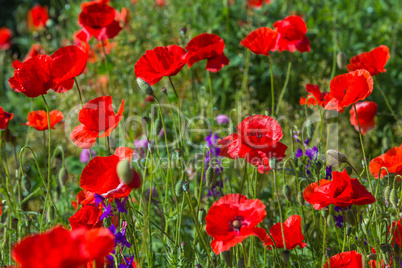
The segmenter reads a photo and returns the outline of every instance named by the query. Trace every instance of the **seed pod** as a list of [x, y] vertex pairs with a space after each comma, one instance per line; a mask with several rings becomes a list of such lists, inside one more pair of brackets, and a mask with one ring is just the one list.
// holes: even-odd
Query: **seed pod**
[[345, 169], [345, 170], [349, 176], [352, 175], [353, 171], [353, 169], [349, 166], [348, 165]]
[[203, 224], [205, 219], [206, 213], [205, 209], [201, 209], [203, 208], [199, 209], [198, 216], [198, 220], [200, 224]]
[[21, 179], [21, 183], [23, 190], [29, 193], [30, 193], [31, 189], [31, 183], [29, 177], [25, 175], [23, 175]]
[[269, 165], [271, 169], [276, 169], [278, 166], [279, 161], [278, 158], [274, 157], [273, 157], [269, 159]]
[[207, 186], [211, 186], [214, 183], [216, 175], [215, 173], [215, 169], [211, 166], [209, 166], [206, 173], [206, 182]]
[[162, 122], [160, 118], [157, 118], [154, 124], [154, 128], [156, 132], [154, 133], [158, 134], [160, 134], [158, 133], [162, 130], [163, 124], [162, 126]]
[[290, 202], [291, 200], [291, 188], [286, 184], [284, 185], [282, 190], [283, 194], [287, 200], [288, 201]]
[[326, 154], [330, 157], [336, 161], [340, 163], [347, 163], [348, 161], [347, 162], [347, 157], [342, 153], [336, 150], [329, 149], [331, 150], [327, 150]]
[[223, 251], [221, 254], [222, 257], [227, 266], [231, 267], [232, 265], [232, 257], [231, 250], [227, 250], [229, 251]]
[[345, 215], [346, 221], [346, 223], [347, 221], [350, 225], [355, 226], [356, 222], [356, 219], [354, 214], [352, 210], [347, 210]]
[[285, 250], [283, 251], [282, 252], [282, 256], [284, 263], [285, 267], [288, 265], [290, 257], [290, 252], [289, 250]]
[[376, 253], [372, 253], [370, 254], [366, 257], [370, 260], [377, 260], [377, 254]]
[[182, 184], [182, 189], [183, 187], [184, 192], [188, 193], [189, 189], [189, 182], [184, 181]]
[[66, 185], [68, 178], [68, 170], [64, 167], [62, 167], [59, 172], [58, 177], [58, 181], [59, 179], [60, 186], [62, 186]]
[[337, 67], [340, 69], [344, 69], [346, 65], [346, 57], [345, 53], [344, 53], [340, 51], [340, 52], [337, 53], [337, 59], [336, 57]]
[[393, 188], [390, 193], [390, 201], [391, 203], [394, 207], [396, 210], [398, 203], [398, 197], [397, 192], [395, 188]]
[[385, 189], [383, 195], [384, 195], [384, 199], [386, 203], [386, 204], [390, 204], [390, 198], [391, 190], [392, 188], [388, 185]]
[[314, 126], [310, 119], [307, 119], [305, 125], [306, 123], [306, 133], [308, 138], [311, 139], [313, 135], [314, 131]]
[[305, 202], [303, 195], [303, 193], [301, 190], [299, 193], [298, 191], [297, 199], [299, 203], [299, 204], [303, 206]]
[[134, 173], [131, 167], [129, 159], [124, 159], [120, 161], [119, 161], [117, 165], [116, 171], [118, 176], [121, 181], [128, 185], [132, 182]]
[[273, 219], [269, 218], [267, 221], [267, 230], [270, 230], [271, 228], [274, 224]]
[[180, 180], [176, 183], [175, 188], [175, 192], [177, 197], [181, 196], [181, 195], [183, 191], [182, 184], [183, 184], [183, 180]]
[[146, 82], [140, 78], [137, 78], [136, 81], [141, 90], [146, 94], [149, 95], [153, 96], [154, 94], [154, 92], [151, 86]]
[[244, 260], [244, 258], [240, 258], [240, 260], [238, 262], [237, 268], [246, 268]]

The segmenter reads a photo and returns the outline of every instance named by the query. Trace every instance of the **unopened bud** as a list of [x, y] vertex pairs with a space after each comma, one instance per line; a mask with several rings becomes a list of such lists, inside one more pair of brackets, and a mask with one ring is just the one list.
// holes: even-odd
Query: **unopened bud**
[[291, 200], [291, 189], [286, 183], [283, 187], [282, 191], [284, 196], [285, 196], [286, 200], [290, 202]]
[[321, 214], [324, 219], [326, 219], [329, 215], [329, 209], [327, 208], [322, 208], [321, 210]]
[[31, 183], [29, 177], [25, 175], [23, 175], [21, 179], [21, 183], [23, 190], [29, 193], [30, 193], [31, 189]]
[[155, 131], [156, 135], [157, 133], [158, 135], [161, 130], [163, 126], [162, 123], [162, 122], [160, 118], [157, 118], [157, 119], [154, 124]]
[[377, 254], [376, 253], [372, 253], [370, 254], [366, 257], [370, 260], [377, 260]]
[[348, 227], [347, 226], [346, 231], [347, 236], [350, 236], [352, 232], [353, 228], [354, 227]]
[[200, 224], [203, 224], [204, 222], [204, 218], [205, 220], [206, 213], [205, 209], [201, 209], [203, 208], [199, 209], [198, 216], [198, 220]]
[[189, 182], [184, 181], [182, 184], [182, 189], [183, 187], [184, 192], [188, 193], [189, 189]]
[[345, 169], [345, 170], [349, 176], [352, 175], [353, 171], [353, 169], [349, 166], [348, 165]]
[[329, 149], [331, 150], [327, 150], [326, 154], [333, 159], [339, 163], [344, 163], [348, 162], [347, 159], [347, 157], [342, 153], [336, 150], [335, 150]]
[[58, 177], [58, 181], [59, 179], [60, 186], [62, 186], [66, 185], [68, 178], [68, 172], [66, 168], [64, 167], [62, 167], [59, 172]]
[[401, 252], [401, 250], [400, 246], [396, 243], [394, 243], [393, 248], [396, 255], [399, 256]]
[[133, 176], [133, 171], [130, 165], [130, 163], [129, 159], [124, 159], [120, 161], [119, 161], [117, 165], [117, 174], [120, 180], [126, 184], [128, 184], [127, 185], [131, 183]]
[[298, 191], [297, 199], [300, 205], [304, 205], [305, 201], [303, 196], [303, 192], [301, 190], [299, 193]]
[[179, 180], [176, 184], [175, 189], [176, 196], [179, 196], [177, 197], [181, 196], [181, 195], [183, 191], [182, 184], [183, 184], [183, 180]]
[[314, 126], [310, 119], [307, 119], [306, 124], [305, 122], [306, 126], [306, 133], [308, 138], [311, 139], [313, 135], [314, 131]]
[[354, 214], [352, 210], [347, 210], [345, 215], [346, 221], [346, 223], [347, 221], [350, 225], [355, 226], [356, 222], [356, 219]]
[[393, 188], [390, 193], [390, 201], [391, 203], [394, 207], [396, 210], [398, 203], [398, 197], [397, 192], [395, 188]]
[[138, 85], [142, 91], [148, 95], [154, 96], [154, 92], [151, 86], [146, 82], [140, 78], [137, 78], [136, 80]]
[[386, 203], [386, 204], [390, 204], [390, 198], [391, 190], [392, 188], [388, 185], [385, 189], [383, 195], [384, 195], [384, 199]]
[[232, 265], [232, 256], [230, 248], [228, 251], [223, 251], [221, 254], [222, 257], [227, 266], [231, 267]]
[[339, 69], [344, 69], [346, 65], [346, 57], [345, 53], [344, 53], [340, 51], [340, 52], [337, 53], [337, 57], [336, 59], [337, 65]]
[[392, 252], [391, 251], [392, 249], [390, 244], [381, 244], [380, 247], [381, 250], [384, 254], [388, 254]]
[[282, 252], [282, 256], [284, 263], [285, 267], [288, 265], [290, 257], [290, 252], [289, 250], [285, 250], [283, 251]]
[[215, 174], [215, 169], [211, 166], [209, 166], [206, 172], [206, 183], [208, 187], [209, 185], [209, 187], [214, 183], [216, 175]]

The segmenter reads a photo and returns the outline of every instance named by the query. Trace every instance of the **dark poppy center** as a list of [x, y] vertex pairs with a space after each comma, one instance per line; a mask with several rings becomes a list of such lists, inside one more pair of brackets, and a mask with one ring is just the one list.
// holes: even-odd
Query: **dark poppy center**
[[344, 187], [340, 187], [335, 189], [334, 194], [334, 198], [335, 198], [342, 194], [344, 190], [346, 187], [345, 185]]
[[240, 231], [241, 227], [242, 227], [243, 223], [242, 219], [240, 217], [236, 217], [231, 223], [230, 226], [231, 224], [231, 229], [233, 230]]

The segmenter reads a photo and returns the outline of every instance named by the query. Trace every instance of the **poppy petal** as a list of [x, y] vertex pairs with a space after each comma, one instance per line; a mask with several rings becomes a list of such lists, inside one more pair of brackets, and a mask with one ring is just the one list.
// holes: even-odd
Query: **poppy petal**
[[81, 124], [76, 127], [73, 130], [70, 135], [71, 140], [79, 147], [83, 149], [88, 149], [94, 146], [99, 135], [99, 132], [96, 132], [91, 130], [84, 125], [82, 124]]

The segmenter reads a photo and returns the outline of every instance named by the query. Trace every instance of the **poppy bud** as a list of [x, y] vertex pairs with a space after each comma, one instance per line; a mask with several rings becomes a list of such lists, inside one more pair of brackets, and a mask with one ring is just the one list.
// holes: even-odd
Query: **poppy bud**
[[29, 175], [31, 171], [31, 169], [30, 165], [26, 165], [23, 167], [23, 171], [24, 173]]
[[333, 159], [340, 163], [347, 163], [348, 161], [346, 156], [342, 153], [336, 150], [329, 149], [331, 150], [327, 150], [326, 154]]
[[301, 190], [299, 193], [298, 191], [297, 199], [299, 203], [299, 204], [303, 206], [305, 202], [303, 195], [303, 193]]
[[240, 260], [238, 262], [237, 268], [245, 268], [246, 267], [245, 264], [244, 258], [240, 258]]
[[316, 168], [317, 174], [321, 172], [320, 171], [323, 165], [319, 160], [316, 164]]
[[288, 265], [290, 257], [290, 252], [289, 250], [285, 250], [283, 251], [282, 252], [282, 256], [284, 263], [285, 267]]
[[349, 176], [352, 175], [353, 171], [353, 169], [349, 166], [348, 165], [345, 169], [345, 170]]
[[175, 192], [177, 197], [181, 196], [183, 190], [182, 186], [183, 182], [183, 180], [179, 180], [176, 184], [175, 188]]
[[270, 230], [271, 228], [274, 224], [273, 219], [269, 218], [267, 221], [267, 230]]
[[140, 78], [137, 78], [136, 80], [138, 85], [140, 88], [145, 94], [153, 96], [154, 94], [154, 92], [151, 86], [146, 82]]
[[337, 53], [337, 57], [336, 59], [337, 65], [339, 69], [344, 69], [346, 65], [346, 57], [345, 53], [341, 52], [339, 52]]
[[160, 130], [161, 132], [162, 126], [163, 128], [162, 122], [160, 118], [159, 118], [155, 121], [154, 126], [154, 127], [156, 131], [155, 133], [159, 134]]
[[227, 266], [231, 267], [232, 265], [232, 257], [231, 250], [227, 250], [229, 251], [223, 251], [221, 254], [222, 257]]
[[205, 220], [206, 213], [205, 209], [201, 209], [203, 208], [199, 209], [198, 216], [198, 220], [200, 224], [203, 224], [204, 222], [204, 218]]
[[187, 30], [187, 29], [188, 28], [184, 27], [180, 30], [180, 34], [183, 36], [186, 34]]
[[184, 192], [188, 193], [189, 189], [189, 182], [184, 181], [182, 184], [182, 189], [183, 187]]
[[117, 165], [117, 174], [120, 180], [126, 184], [128, 184], [127, 185], [131, 183], [133, 176], [133, 171], [131, 168], [129, 159], [124, 159], [120, 161], [119, 161]]
[[269, 165], [271, 169], [276, 169], [278, 166], [279, 160], [275, 157], [273, 157], [269, 159]]
[[62, 186], [66, 185], [66, 183], [68, 179], [68, 172], [66, 168], [64, 167], [62, 167], [59, 172], [58, 177], [60, 186]]
[[291, 200], [291, 189], [286, 183], [283, 187], [282, 192], [283, 190], [283, 194], [287, 200], [288, 201], [290, 202]]
[[211, 166], [209, 166], [206, 173], [206, 182], [207, 186], [211, 186], [214, 183], [215, 179], [215, 169]]
[[354, 214], [352, 210], [347, 210], [345, 215], [346, 221], [346, 223], [347, 221], [350, 225], [355, 226], [356, 222], [356, 219]]
[[388, 254], [392, 252], [391, 251], [392, 249], [390, 244], [381, 244], [380, 247], [381, 250], [384, 254]]
[[327, 208], [322, 208], [321, 210], [321, 214], [324, 219], [326, 219], [328, 217], [329, 213], [329, 209]]
[[390, 198], [391, 190], [392, 188], [388, 185], [385, 189], [383, 195], [384, 195], [384, 199], [387, 205], [388, 204], [390, 203]]
[[370, 260], [377, 260], [377, 254], [376, 253], [372, 253], [370, 254], [366, 257]]
[[398, 203], [398, 197], [397, 192], [395, 188], [393, 188], [390, 193], [390, 201], [391, 203], [394, 207], [396, 210]]
[[311, 223], [309, 222], [305, 224], [303, 229], [303, 233], [306, 234], [308, 231], [310, 227]]
[[167, 94], [167, 88], [166, 87], [162, 87], [161, 90], [162, 93]]
[[29, 193], [30, 193], [31, 189], [31, 183], [29, 177], [25, 175], [23, 175], [21, 179], [21, 183], [23, 190]]
[[306, 133], [308, 138], [311, 139], [313, 135], [314, 131], [314, 126], [310, 119], [307, 119], [305, 125], [306, 123]]

